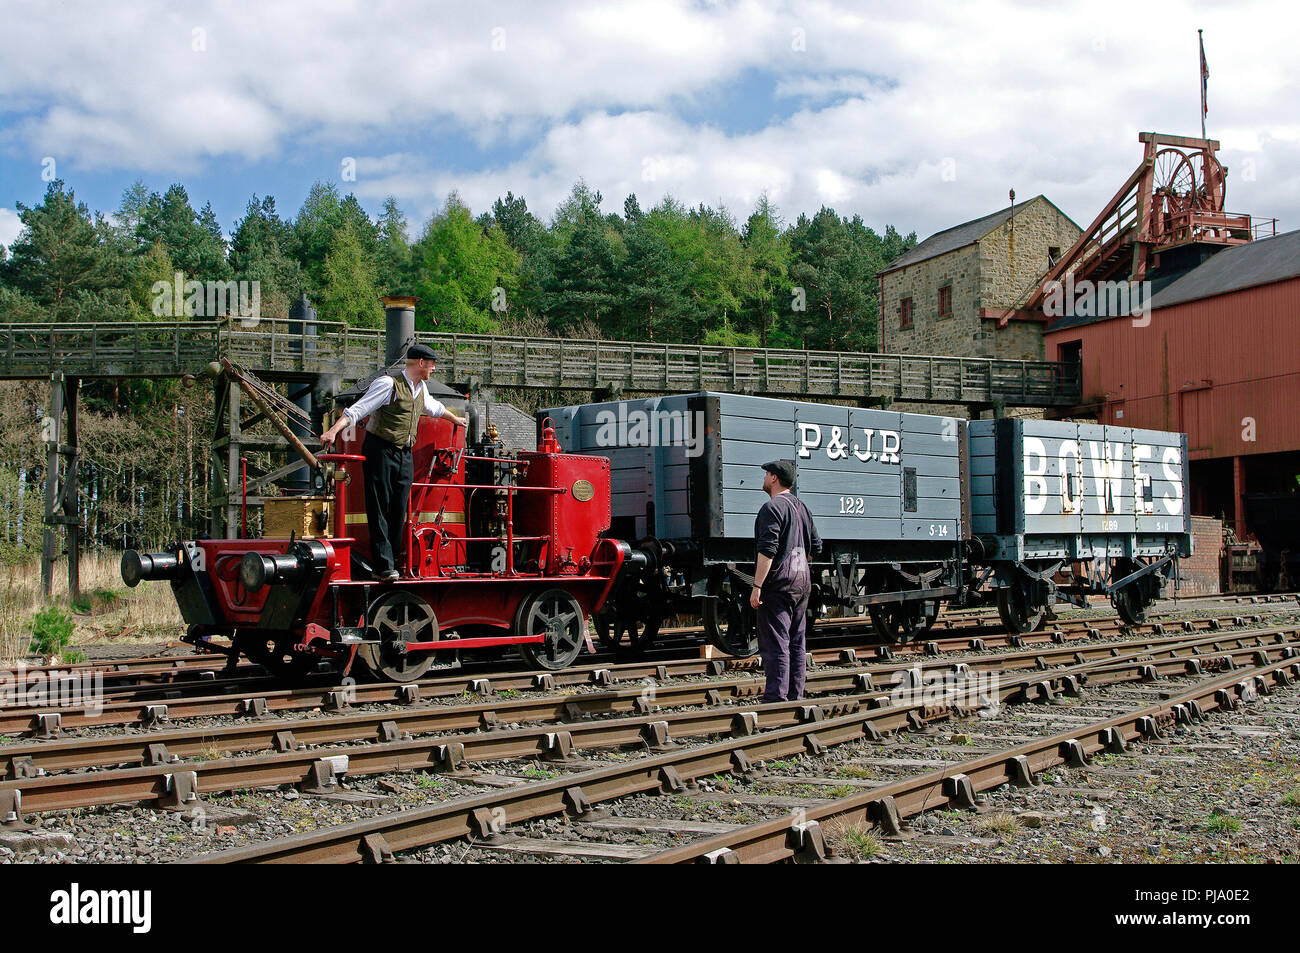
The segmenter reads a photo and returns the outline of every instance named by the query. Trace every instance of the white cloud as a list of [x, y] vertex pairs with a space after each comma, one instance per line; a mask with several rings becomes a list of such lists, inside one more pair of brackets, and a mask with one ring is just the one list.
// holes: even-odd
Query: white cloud
[[[445, 7], [418, 2], [280, 3], [249, 9], [212, 2], [180, 7], [159, 0], [55, 6], [2, 1], [6, 26], [0, 34], [0, 97], [17, 116], [0, 139], [12, 155], [58, 157], [60, 168], [184, 172], [315, 153], [358, 157], [357, 193], [377, 199], [392, 191], [421, 217], [454, 188], [479, 212], [509, 188], [548, 214], [580, 176], [604, 192], [611, 209], [633, 190], [647, 206], [669, 191], [686, 203], [723, 202], [742, 215], [765, 189], [789, 216], [829, 203], [880, 228], [888, 221], [927, 233], [1002, 206], [1011, 187], [1023, 199], [1042, 192], [1085, 225], [1139, 161], [1139, 130], [1199, 133], [1195, 27], [1204, 26], [1210, 67], [1210, 134], [1223, 140], [1231, 210], [1281, 216], [1284, 227], [1300, 225], [1293, 161], [1300, 136], [1300, 67], [1290, 47], [1297, 15], [1292, 8], [1252, 2], [1219, 11], [1189, 1], [1136, 8], [1120, 0], [1039, 6], [999, 0], [967, 4], [906, 0], [860, 7], [824, 0], [710, 2], [648, 0], [602, 5], [516, 2]], [[366, 143], [434, 129], [491, 148], [507, 144], [521, 159], [455, 172], [443, 157], [401, 149], [367, 157]], [[715, 116], [720, 95], [754, 80], [768, 84], [778, 106], [800, 111], [738, 134], [682, 118], [685, 104]], [[196, 29], [202, 30], [206, 50], [194, 51]], [[57, 69], [47, 52], [57, 40]]]
[[0, 242], [6, 249], [10, 248], [20, 232], [22, 227], [17, 214], [13, 209], [5, 208], [0, 208]]

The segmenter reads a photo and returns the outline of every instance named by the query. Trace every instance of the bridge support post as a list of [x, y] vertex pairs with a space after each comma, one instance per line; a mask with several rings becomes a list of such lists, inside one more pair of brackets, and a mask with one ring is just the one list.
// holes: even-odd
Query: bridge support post
[[54, 568], [60, 554], [60, 525], [64, 528], [68, 561], [69, 598], [73, 601], [80, 601], [79, 570], [80, 521], [78, 502], [77, 460], [79, 452], [77, 437], [77, 411], [79, 378], [66, 376], [60, 371], [51, 375], [51, 395], [49, 412], [43, 421], [43, 437], [47, 450], [46, 485], [41, 577], [43, 594], [47, 599], [52, 595]]
[[226, 537], [233, 536], [233, 528], [239, 525], [240, 513], [239, 489], [240, 485], [240, 462], [242, 437], [240, 412], [241, 394], [240, 388], [228, 382], [228, 425], [227, 472], [225, 503], [226, 520], [224, 530]]

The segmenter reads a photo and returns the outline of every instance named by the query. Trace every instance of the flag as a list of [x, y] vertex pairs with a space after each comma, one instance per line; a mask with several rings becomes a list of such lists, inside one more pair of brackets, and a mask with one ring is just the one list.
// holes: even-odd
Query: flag
[[1206, 61], [1203, 42], [1203, 38], [1198, 30], [1198, 34], [1200, 45], [1200, 66], [1201, 88], [1201, 101], [1203, 117], [1208, 114], [1207, 101], [1207, 83], [1209, 76], [1208, 66]]

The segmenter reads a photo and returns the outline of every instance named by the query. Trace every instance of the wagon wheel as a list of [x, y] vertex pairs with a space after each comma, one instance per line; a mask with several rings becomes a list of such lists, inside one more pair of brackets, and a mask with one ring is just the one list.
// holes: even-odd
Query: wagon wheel
[[[1152, 573], [1133, 582], [1112, 594], [1111, 598], [1112, 604], [1124, 621], [1130, 625], [1140, 625], [1145, 622], [1147, 610], [1159, 595], [1160, 584], [1158, 574]], [[1133, 559], [1115, 560], [1112, 569], [1112, 578], [1121, 578], [1142, 568], [1142, 564]]]
[[634, 582], [624, 584], [593, 617], [594, 628], [602, 645], [619, 653], [636, 653], [650, 647], [657, 636], [663, 620], [663, 601], [650, 592], [638, 577]]
[[730, 573], [719, 573], [710, 577], [708, 589], [709, 598], [703, 600], [702, 619], [706, 635], [712, 644], [728, 654], [738, 657], [750, 657], [758, 652], [756, 613], [749, 604], [750, 591], [737, 583]]
[[[361, 645], [358, 654], [376, 677], [398, 682], [408, 682], [418, 679], [428, 672], [439, 660], [437, 651], [429, 650], [408, 653], [404, 650], [406, 643], [439, 641], [438, 621], [431, 606], [419, 596], [401, 589], [395, 589], [382, 596], [372, 604], [367, 616], [368, 627], [377, 631], [382, 643]], [[439, 667], [453, 667], [458, 661], [454, 655]]]
[[908, 642], [927, 629], [926, 622], [925, 602], [921, 600], [872, 605], [868, 607], [869, 614], [877, 634], [891, 642], [902, 643]]
[[1034, 631], [1042, 626], [1048, 606], [1032, 602], [1023, 586], [1015, 583], [997, 589], [997, 603], [999, 616], [1005, 628], [1011, 633], [1022, 634]]
[[585, 640], [584, 611], [572, 595], [560, 589], [550, 589], [523, 599], [517, 612], [513, 628], [517, 636], [544, 636], [543, 642], [522, 644], [518, 647], [524, 659], [531, 667], [554, 671], [563, 669], [570, 665], [581, 651]]

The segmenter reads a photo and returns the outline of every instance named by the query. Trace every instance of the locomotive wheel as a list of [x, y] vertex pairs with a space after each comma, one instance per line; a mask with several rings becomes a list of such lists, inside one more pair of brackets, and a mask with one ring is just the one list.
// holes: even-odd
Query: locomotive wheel
[[436, 651], [424, 651], [409, 653], [394, 650], [393, 646], [414, 642], [435, 641], [439, 639], [438, 621], [431, 606], [422, 598], [405, 590], [397, 589], [389, 592], [372, 604], [367, 621], [369, 626], [378, 629], [383, 644], [368, 644], [360, 647], [358, 654], [375, 676], [397, 682], [408, 682], [422, 678], [438, 660]]
[[638, 580], [634, 587], [630, 586], [612, 596], [593, 618], [594, 627], [602, 645], [619, 653], [635, 653], [650, 647], [656, 638], [662, 623], [661, 610], [652, 596]]
[[517, 612], [514, 626], [515, 634], [521, 636], [544, 636], [544, 642], [519, 645], [520, 654], [531, 667], [555, 671], [568, 667], [580, 653], [584, 642], [584, 613], [576, 598], [561, 589], [550, 589], [524, 599]]
[[997, 590], [997, 603], [999, 616], [1005, 628], [1011, 633], [1022, 634], [1035, 631], [1042, 626], [1046, 612], [1047, 606], [1031, 604], [1023, 589], [1019, 586], [1003, 586]]
[[872, 624], [878, 634], [891, 642], [900, 643], [909, 642], [926, 629], [925, 601], [907, 601], [887, 604], [871, 605], [868, 609]]
[[750, 590], [740, 587], [728, 572], [711, 578], [709, 584], [709, 596], [717, 596], [703, 601], [702, 620], [706, 634], [712, 644], [721, 650], [735, 657], [750, 657], [758, 652], [756, 613], [749, 604]]

